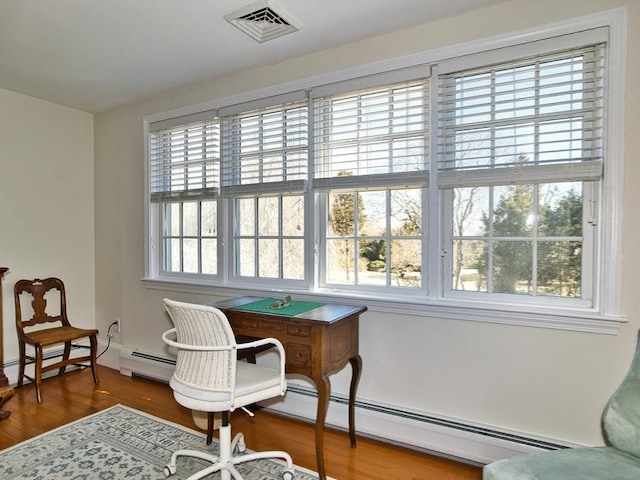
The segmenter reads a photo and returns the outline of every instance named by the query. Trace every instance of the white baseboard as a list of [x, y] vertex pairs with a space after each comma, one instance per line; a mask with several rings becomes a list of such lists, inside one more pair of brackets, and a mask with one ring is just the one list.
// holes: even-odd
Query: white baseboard
[[[424, 451], [482, 465], [498, 460], [516, 455], [566, 447], [566, 443], [546, 439], [534, 438], [521, 433], [501, 431], [458, 419], [452, 419], [420, 412], [411, 412], [404, 408], [356, 400], [355, 424], [358, 435], [362, 435]], [[271, 409], [288, 415], [314, 420], [317, 406], [317, 397], [314, 390], [290, 384], [285, 398], [264, 403]], [[347, 442], [348, 416], [348, 397], [332, 395], [329, 403], [326, 424], [345, 431], [345, 442]]]
[[[451, 457], [478, 464], [483, 464], [520, 454], [575, 446], [559, 440], [539, 437], [535, 438], [525, 433], [494, 428], [489, 426], [420, 411], [409, 411], [403, 407], [382, 404], [378, 402], [356, 399], [356, 429], [358, 434], [409, 447]], [[129, 347], [111, 343], [110, 349], [98, 360], [101, 365], [120, 370], [125, 375], [138, 375], [168, 382], [175, 363], [173, 359], [138, 351]], [[317, 407], [316, 391], [307, 384], [293, 379], [284, 398], [264, 403], [266, 407], [280, 413], [314, 421]], [[340, 395], [331, 395], [327, 414], [326, 425], [346, 430], [348, 423], [348, 398]]]

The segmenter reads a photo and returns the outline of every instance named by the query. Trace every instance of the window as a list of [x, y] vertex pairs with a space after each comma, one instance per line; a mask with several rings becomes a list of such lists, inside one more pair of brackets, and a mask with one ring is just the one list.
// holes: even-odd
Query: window
[[612, 61], [621, 56], [611, 48], [611, 31], [606, 25], [565, 34], [538, 34], [532, 41], [460, 55], [421, 62], [408, 58], [405, 66], [345, 77], [344, 72], [332, 82], [310, 79], [307, 86], [256, 93], [243, 102], [220, 100], [185, 114], [162, 116], [149, 123], [149, 281], [171, 281], [197, 291], [195, 285], [269, 292], [279, 291], [308, 296], [337, 296], [346, 301], [365, 302], [372, 309], [459, 318], [609, 332], [610, 319], [619, 320], [619, 220], [621, 152], [607, 136], [621, 134], [621, 123], [612, 121], [622, 105], [622, 94], [610, 86], [617, 81]]
[[[409, 289], [422, 288], [424, 195], [428, 182], [429, 91], [427, 77], [416, 80], [326, 95], [322, 88], [314, 92], [315, 162], [314, 188], [323, 213], [318, 219], [322, 225], [320, 238], [321, 286], [335, 285], [344, 288], [373, 289], [381, 287]], [[403, 73], [410, 75], [425, 75], [425, 69]]]
[[452, 204], [447, 227], [446, 262], [451, 280], [444, 287], [448, 294], [487, 294], [536, 297], [546, 297], [543, 302], [575, 300], [576, 305], [591, 306], [596, 244], [596, 221], [593, 207], [602, 170], [603, 152], [604, 45], [598, 44], [471, 70], [442, 75], [439, 110], [441, 130], [440, 141], [439, 184], [444, 190], [444, 199]]
[[[150, 137], [150, 200], [157, 206], [161, 229], [161, 271], [169, 273], [198, 274], [218, 274], [217, 200], [219, 196], [220, 184], [219, 124], [216, 118], [212, 118], [183, 125], [172, 126], [170, 122], [160, 122], [152, 126]], [[201, 117], [212, 117], [208, 112]]]
[[305, 243], [304, 198], [308, 176], [308, 104], [304, 91], [290, 96], [271, 98], [266, 101], [267, 105], [256, 109], [253, 103], [234, 106], [221, 111], [223, 122], [223, 194], [231, 203], [232, 233], [232, 262], [229, 275], [238, 279], [271, 282], [275, 279], [284, 281], [303, 282], [305, 278]]

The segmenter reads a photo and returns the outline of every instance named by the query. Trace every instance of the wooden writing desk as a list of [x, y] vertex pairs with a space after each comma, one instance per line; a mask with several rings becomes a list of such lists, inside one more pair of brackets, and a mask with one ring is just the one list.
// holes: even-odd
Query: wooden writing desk
[[352, 368], [349, 399], [349, 435], [352, 448], [356, 446], [355, 423], [355, 401], [356, 391], [362, 367], [362, 362], [358, 349], [359, 315], [366, 311], [366, 307], [358, 307], [330, 304], [293, 316], [278, 315], [277, 310], [269, 313], [250, 312], [232, 309], [236, 307], [264, 299], [260, 297], [245, 296], [225, 301], [209, 304], [223, 311], [228, 318], [236, 335], [264, 338], [271, 337], [278, 339], [283, 344], [286, 354], [286, 372], [292, 374], [301, 374], [311, 379], [316, 385], [318, 392], [318, 400], [315, 431], [317, 466], [320, 480], [326, 479], [323, 454], [323, 434], [330, 392], [329, 375], [338, 372], [350, 362]]

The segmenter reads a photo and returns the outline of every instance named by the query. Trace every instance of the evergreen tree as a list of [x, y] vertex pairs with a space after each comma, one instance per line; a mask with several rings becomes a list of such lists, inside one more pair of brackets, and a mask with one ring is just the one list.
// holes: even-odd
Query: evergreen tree
[[[492, 291], [496, 293], [517, 293], [517, 285], [525, 282], [530, 289], [532, 278], [532, 246], [530, 241], [514, 240], [507, 240], [512, 237], [531, 237], [531, 229], [530, 220], [533, 204], [533, 185], [516, 185], [505, 187], [494, 187], [494, 196], [500, 189], [503, 193], [493, 211], [493, 221], [485, 214], [482, 219], [485, 231], [491, 233], [492, 238], [501, 237], [501, 240], [493, 240], [491, 253], [493, 261], [492, 280], [493, 278]], [[485, 244], [484, 249], [476, 265], [481, 277], [486, 279], [488, 275], [489, 246]]]
[[[578, 241], [547, 241], [539, 243], [538, 252], [538, 280], [539, 290], [545, 294], [575, 297], [580, 296], [582, 265], [582, 243]], [[551, 208], [544, 203], [540, 208], [539, 216], [540, 220], [539, 232], [540, 236], [549, 237], [573, 237], [582, 238], [582, 225], [583, 205], [581, 193], [572, 188]]]

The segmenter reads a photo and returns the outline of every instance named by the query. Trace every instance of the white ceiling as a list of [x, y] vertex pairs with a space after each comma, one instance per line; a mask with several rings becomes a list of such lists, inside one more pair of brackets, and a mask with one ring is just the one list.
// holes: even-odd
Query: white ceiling
[[206, 79], [275, 63], [382, 34], [397, 31], [506, 1], [502, 0], [272, 0], [273, 5], [302, 25], [301, 30], [260, 44], [226, 22], [224, 16], [254, 2], [254, 0], [0, 0], [0, 87], [89, 112], [99, 112], [177, 88], [197, 83]]

